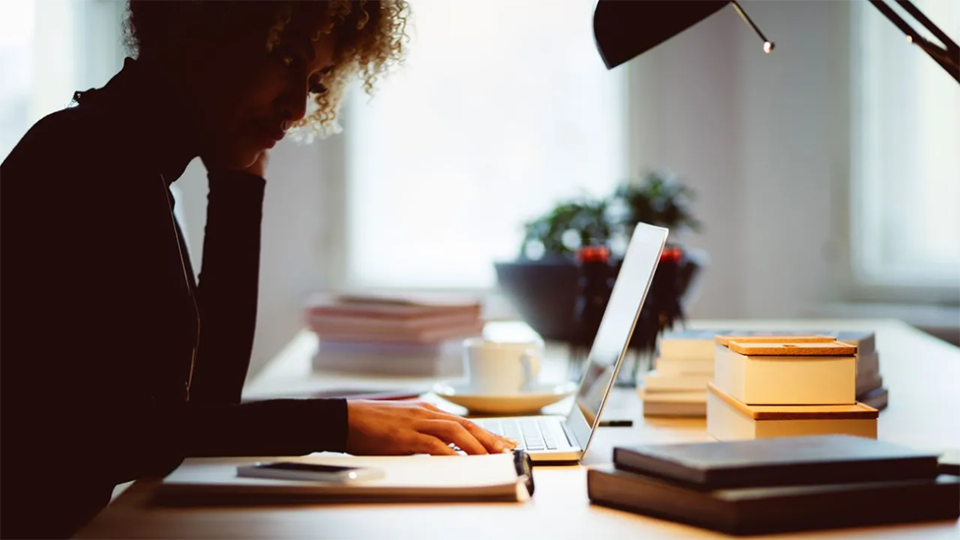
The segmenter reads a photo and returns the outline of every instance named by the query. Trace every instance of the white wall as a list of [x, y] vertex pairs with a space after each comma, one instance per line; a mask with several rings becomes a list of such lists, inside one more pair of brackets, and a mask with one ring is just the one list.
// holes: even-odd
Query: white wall
[[711, 17], [694, 27], [627, 64], [631, 72], [632, 171], [663, 167], [679, 173], [698, 193], [694, 210], [706, 227], [700, 234], [686, 237], [686, 244], [707, 249], [711, 256], [711, 265], [706, 274], [693, 315], [726, 316], [744, 312], [742, 307], [739, 252], [742, 247], [738, 220], [734, 215], [742, 184], [738, 171], [739, 157], [738, 125], [739, 59], [735, 33], [741, 30], [735, 17], [723, 11]]
[[[259, 305], [256, 336], [249, 374], [255, 373], [302, 328], [302, 304], [307, 295], [324, 287], [331, 265], [338, 262], [330, 257], [337, 252], [324, 248], [334, 241], [328, 236], [340, 229], [330, 223], [335, 217], [325, 210], [327, 201], [336, 199], [337, 195], [330, 192], [332, 183], [328, 181], [331, 174], [337, 174], [342, 152], [342, 139], [334, 138], [305, 145], [284, 140], [272, 151], [266, 175], [267, 179], [262, 230]], [[183, 191], [183, 205], [190, 251], [196, 272], [200, 272], [207, 189], [206, 173], [198, 158], [188, 168], [176, 185]]]
[[690, 237], [689, 244], [709, 250], [712, 259], [693, 317], [796, 317], [830, 295], [830, 255], [835, 220], [844, 218], [846, 205], [836, 188], [847, 182], [838, 126], [844, 125], [843, 98], [847, 84], [836, 68], [846, 53], [835, 48], [845, 43], [846, 2], [773, 1], [747, 1], [742, 4], [777, 47], [772, 55], [763, 54], [760, 40], [731, 9], [725, 9], [633, 62], [633, 98], [638, 104], [632, 119], [635, 125], [635, 168], [664, 166], [679, 172], [699, 193], [696, 209], [707, 226], [703, 234]]
[[831, 258], [836, 233], [843, 228], [836, 220], [849, 218], [849, 200], [838, 192], [849, 183], [847, 148], [849, 137], [848, 84], [842, 64], [849, 49], [846, 2], [790, 2], [752, 2], [749, 6], [752, 16], [769, 22], [770, 32], [776, 32], [779, 47], [769, 57], [759, 53], [759, 40], [748, 32], [740, 32], [741, 49], [750, 60], [741, 63], [740, 124], [740, 173], [743, 179], [741, 229], [745, 250], [743, 276], [751, 291], [746, 297], [745, 315], [751, 317], [795, 316], [832, 295]]

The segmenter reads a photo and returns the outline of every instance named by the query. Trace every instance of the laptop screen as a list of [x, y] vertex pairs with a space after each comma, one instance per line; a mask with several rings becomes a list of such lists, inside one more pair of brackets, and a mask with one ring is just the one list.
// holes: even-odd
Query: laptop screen
[[586, 363], [573, 409], [567, 420], [567, 425], [573, 432], [585, 451], [595, 429], [606, 398], [611, 390], [648, 290], [665, 244], [668, 230], [640, 223], [635, 229]]

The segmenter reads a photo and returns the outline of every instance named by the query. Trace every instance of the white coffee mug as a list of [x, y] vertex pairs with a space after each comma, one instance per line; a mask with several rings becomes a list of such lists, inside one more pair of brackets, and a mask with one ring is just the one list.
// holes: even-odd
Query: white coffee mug
[[536, 385], [540, 370], [543, 343], [536, 341], [510, 342], [493, 341], [482, 338], [472, 338], [464, 341], [464, 369], [469, 378], [471, 390], [482, 394], [503, 395], [527, 392]]

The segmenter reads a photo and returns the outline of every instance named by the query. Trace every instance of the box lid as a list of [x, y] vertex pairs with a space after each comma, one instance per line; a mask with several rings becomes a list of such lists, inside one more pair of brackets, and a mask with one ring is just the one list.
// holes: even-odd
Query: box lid
[[727, 345], [729, 349], [746, 356], [854, 356], [857, 352], [856, 346], [836, 341], [830, 338], [830, 342], [771, 342], [761, 343], [730, 340]]
[[727, 335], [719, 335], [715, 336], [715, 342], [726, 347], [730, 341], [736, 341], [740, 343], [828, 343], [836, 341], [836, 338], [828, 336], [810, 334], [806, 335], [773, 334], [767, 335], [744, 335], [731, 334]]

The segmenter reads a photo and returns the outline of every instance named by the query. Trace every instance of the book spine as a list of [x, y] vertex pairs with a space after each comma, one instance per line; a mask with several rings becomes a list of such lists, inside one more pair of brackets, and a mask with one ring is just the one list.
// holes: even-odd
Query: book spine
[[685, 376], [664, 376], [655, 372], [644, 376], [645, 389], [649, 392], [700, 391], [705, 391], [707, 383], [713, 378], [708, 375], [695, 376], [691, 375]]
[[714, 372], [714, 359], [712, 356], [708, 359], [682, 359], [658, 358], [655, 363], [656, 372], [661, 375], [668, 376], [703, 375], [712, 376]]
[[736, 515], [733, 511], [732, 505], [709, 495], [634, 473], [596, 469], [589, 469], [587, 479], [588, 497], [591, 503], [631, 512], [690, 524], [715, 530], [726, 531], [735, 530]]
[[677, 359], [706, 359], [713, 358], [716, 345], [712, 339], [706, 340], [685, 340], [681, 339], [669, 340], [664, 339], [659, 343], [660, 356], [664, 358]]

